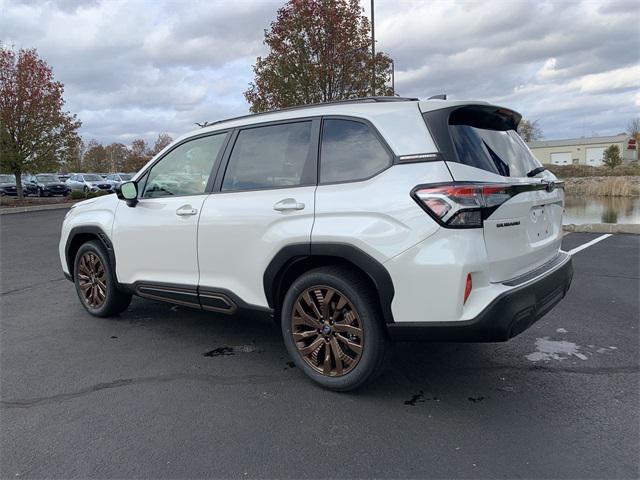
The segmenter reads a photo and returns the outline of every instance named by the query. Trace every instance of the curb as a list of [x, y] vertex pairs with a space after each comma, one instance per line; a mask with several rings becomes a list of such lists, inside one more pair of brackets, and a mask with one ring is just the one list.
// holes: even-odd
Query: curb
[[41, 205], [18, 207], [0, 208], [0, 215], [13, 214], [33, 212], [40, 211], [62, 209], [67, 209], [71, 207], [75, 203], [73, 203]]
[[581, 233], [609, 233], [614, 234], [618, 233], [635, 234], [640, 234], [640, 224], [583, 224], [579, 225], [573, 224], [563, 225], [563, 230], [566, 232]]

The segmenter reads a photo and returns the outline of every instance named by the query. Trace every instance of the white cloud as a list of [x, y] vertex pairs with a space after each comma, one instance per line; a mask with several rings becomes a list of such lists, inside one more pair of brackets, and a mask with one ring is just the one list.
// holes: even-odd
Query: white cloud
[[[437, 93], [447, 93], [450, 97], [485, 99], [517, 109], [527, 117], [539, 119], [548, 138], [563, 137], [596, 131], [603, 134], [619, 132], [640, 107], [637, 24], [639, 19], [636, 0], [584, 1], [517, 0], [489, 2], [477, 0], [432, 0], [428, 2], [405, 0], [376, 0], [376, 47], [395, 59], [397, 92], [404, 95], [425, 97]], [[257, 55], [264, 54], [263, 33], [285, 0], [253, 1], [248, 0], [187, 2], [151, 0], [0, 0], [0, 41], [20, 47], [35, 47], [54, 69], [56, 77], [64, 83], [67, 106], [81, 117], [83, 137], [107, 141], [128, 141], [141, 135], [151, 142], [158, 132], [167, 131], [175, 136], [193, 128], [195, 121], [214, 120], [249, 111], [242, 94], [252, 77], [251, 67]], [[369, 2], [363, 0], [363, 6], [368, 15]]]

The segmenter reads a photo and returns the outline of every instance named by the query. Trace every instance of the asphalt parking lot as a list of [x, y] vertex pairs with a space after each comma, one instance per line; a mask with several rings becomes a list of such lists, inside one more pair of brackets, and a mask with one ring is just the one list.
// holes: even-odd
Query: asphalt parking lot
[[[265, 319], [220, 316], [135, 298], [129, 310], [116, 320], [89, 317], [77, 300], [72, 284], [63, 278], [56, 250], [64, 210], [1, 216], [0, 376], [0, 478], [125, 478], [142, 477], [309, 478], [382, 477], [413, 478], [638, 478], [639, 414], [639, 236], [614, 235], [574, 255], [575, 279], [567, 298], [536, 325], [512, 341], [499, 344], [397, 344], [384, 374], [368, 387], [348, 395], [328, 392], [315, 387], [289, 362], [277, 327]], [[567, 251], [599, 236], [573, 233], [565, 237], [564, 247]]]

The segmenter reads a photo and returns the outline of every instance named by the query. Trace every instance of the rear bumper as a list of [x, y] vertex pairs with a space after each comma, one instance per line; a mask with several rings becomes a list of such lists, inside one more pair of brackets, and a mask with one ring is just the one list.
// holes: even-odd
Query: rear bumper
[[[530, 280], [525, 279], [523, 283], [501, 294], [473, 319], [464, 321], [442, 322], [400, 322], [387, 325], [389, 336], [396, 340], [448, 341], [467, 342], [499, 342], [508, 340], [527, 329], [552, 309], [566, 294], [573, 278], [573, 267], [570, 255], [561, 252], [561, 257], [549, 270]], [[506, 282], [510, 287], [514, 282]]]

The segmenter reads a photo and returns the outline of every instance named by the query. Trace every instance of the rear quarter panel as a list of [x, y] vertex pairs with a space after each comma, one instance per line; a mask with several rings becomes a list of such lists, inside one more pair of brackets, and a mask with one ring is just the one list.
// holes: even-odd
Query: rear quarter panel
[[316, 214], [311, 239], [312, 243], [326, 242], [352, 244], [382, 263], [417, 244], [436, 232], [440, 228], [416, 203], [410, 196], [411, 190], [418, 184], [452, 181], [444, 162], [431, 162], [395, 165], [369, 180], [328, 185], [319, 185], [316, 191]]

